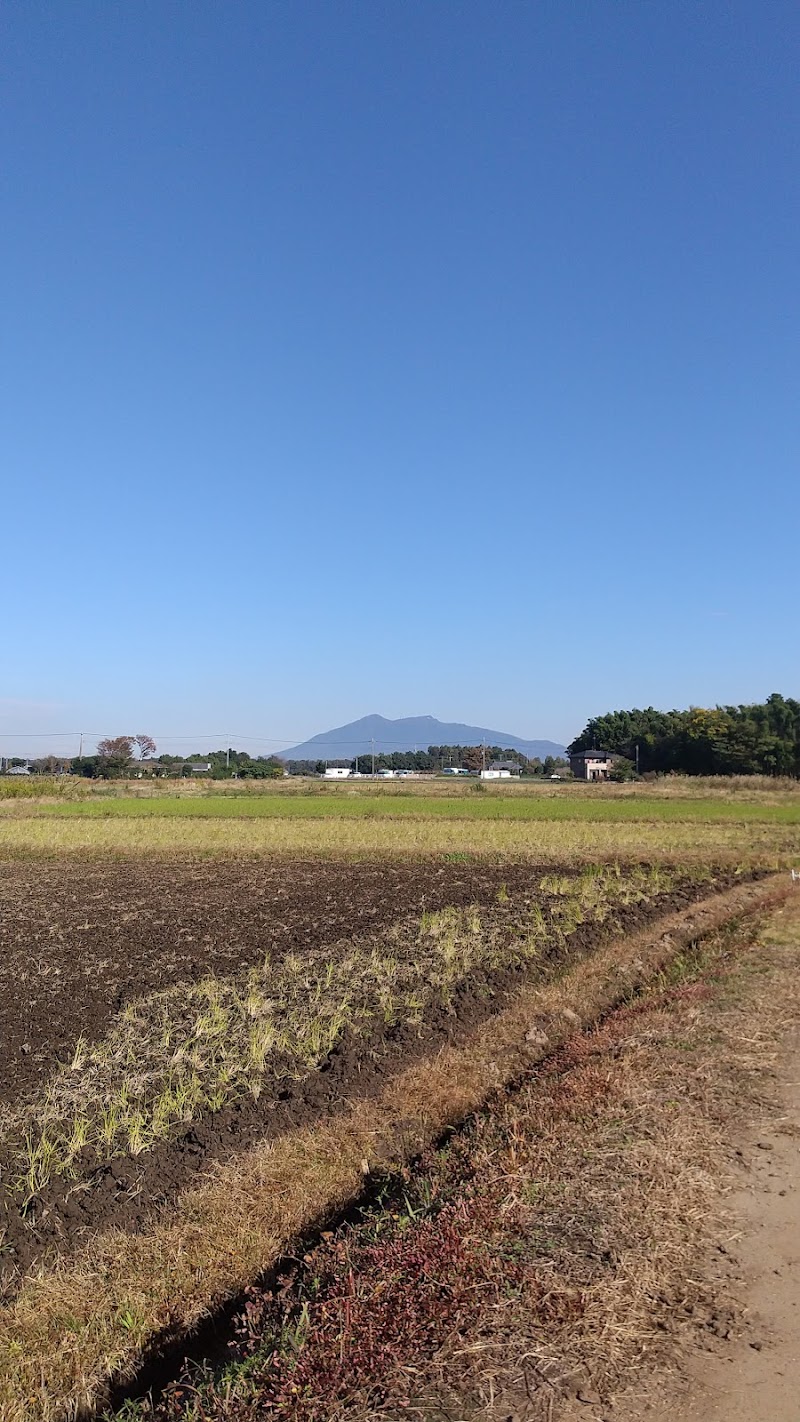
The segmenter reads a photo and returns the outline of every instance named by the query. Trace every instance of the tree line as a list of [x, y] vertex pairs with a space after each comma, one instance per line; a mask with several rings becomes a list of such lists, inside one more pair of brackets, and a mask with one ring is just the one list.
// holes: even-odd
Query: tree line
[[[208, 766], [210, 770], [202, 772], [216, 779], [237, 778], [274, 778], [284, 775], [284, 765], [273, 756], [252, 758], [247, 752], [228, 748], [184, 756], [167, 753], [156, 756], [157, 746], [152, 737], [144, 735], [132, 736], [123, 735], [99, 741], [95, 755], [76, 757], [62, 764], [70, 773], [89, 778], [105, 779], [138, 777], [181, 778], [192, 776], [194, 765]], [[32, 763], [30, 769], [38, 770], [37, 763]]]
[[[104, 779], [138, 777], [189, 777], [194, 765], [209, 766], [202, 772], [215, 779], [238, 778], [276, 778], [287, 772], [291, 775], [320, 775], [327, 767], [340, 766], [364, 775], [373, 773], [373, 755], [369, 753], [346, 759], [285, 760], [276, 755], [252, 757], [247, 752], [229, 748], [183, 756], [167, 753], [156, 756], [157, 747], [151, 736], [115, 736], [98, 742], [96, 754], [71, 758], [46, 757], [29, 765], [35, 773], [49, 774], [70, 773], [88, 778]], [[374, 770], [403, 770], [435, 774], [451, 768], [475, 772], [497, 760], [515, 763], [523, 775], [547, 776], [568, 771], [568, 762], [562, 758], [528, 758], [516, 749], [493, 746], [432, 745], [425, 750], [405, 752], [375, 753]]]
[[582, 732], [569, 746], [570, 753], [597, 748], [622, 757], [642, 773], [677, 773], [693, 775], [759, 774], [800, 778], [800, 701], [774, 693], [761, 703], [659, 712], [653, 708], [616, 711], [590, 719]]
[[477, 772], [495, 760], [514, 762], [524, 775], [550, 775], [568, 769], [568, 763], [565, 759], [551, 757], [530, 759], [516, 749], [493, 746], [431, 745], [425, 750], [402, 752], [375, 752], [374, 757], [370, 751], [352, 758], [305, 760], [288, 759], [284, 762], [290, 775], [307, 775], [322, 774], [327, 767], [347, 768], [362, 775], [371, 775], [374, 766], [375, 771], [385, 770], [440, 774], [447, 769], [462, 769]]

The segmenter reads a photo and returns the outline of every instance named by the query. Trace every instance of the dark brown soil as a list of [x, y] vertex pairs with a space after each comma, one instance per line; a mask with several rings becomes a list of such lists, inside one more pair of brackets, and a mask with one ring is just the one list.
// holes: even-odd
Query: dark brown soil
[[[3, 885], [6, 984], [0, 1009], [0, 1030], [18, 1043], [19, 1059], [5, 1053], [0, 1072], [8, 1088], [37, 1083], [71, 1048], [79, 1032], [100, 1036], [113, 1012], [133, 997], [210, 972], [227, 973], [260, 957], [266, 947], [296, 948], [350, 935], [426, 908], [494, 901], [500, 885], [529, 895], [542, 871], [531, 864], [471, 865], [433, 862], [409, 864], [329, 863], [265, 865], [263, 861], [218, 864], [15, 866]], [[403, 1024], [341, 1043], [320, 1070], [253, 1101], [248, 1097], [192, 1124], [144, 1155], [101, 1161], [88, 1150], [78, 1180], [54, 1180], [24, 1219], [13, 1197], [6, 1195], [2, 1224], [7, 1233], [0, 1261], [0, 1294], [8, 1297], [20, 1272], [52, 1249], [70, 1250], [89, 1234], [108, 1225], [134, 1230], [171, 1202], [196, 1172], [253, 1144], [340, 1111], [354, 1097], [379, 1092], [387, 1076], [415, 1058], [455, 1039], [503, 1007], [521, 980], [522, 970], [470, 979], [448, 1009], [433, 1006], [419, 1027]], [[708, 895], [711, 885], [688, 882], [683, 888], [642, 908], [621, 910], [602, 927], [583, 926], [560, 954], [562, 962], [590, 953], [610, 931], [638, 928], [656, 917]], [[31, 1003], [9, 997], [8, 983], [19, 980], [28, 960], [35, 965], [27, 980], [36, 990]], [[24, 1013], [29, 1030], [22, 1038], [16, 1017]], [[712, 888], [722, 890], [732, 876], [720, 875]]]
[[284, 861], [272, 864], [262, 858], [195, 862], [183, 860], [0, 863], [0, 1101], [11, 1101], [48, 1079], [57, 1064], [70, 1057], [81, 1032], [92, 1041], [102, 1036], [112, 1016], [131, 1000], [178, 983], [198, 981], [210, 973], [221, 977], [260, 960], [268, 948], [273, 954], [354, 935], [425, 909], [491, 901], [503, 882], [510, 891], [531, 885], [531, 864], [426, 862], [366, 862]]

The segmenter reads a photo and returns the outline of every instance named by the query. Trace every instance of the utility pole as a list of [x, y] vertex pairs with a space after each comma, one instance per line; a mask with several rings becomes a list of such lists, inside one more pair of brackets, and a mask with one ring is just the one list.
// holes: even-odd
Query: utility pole
[[79, 754], [79, 758], [82, 758], [83, 750], [83, 732], [80, 733]]
[[375, 778], [375, 742], [374, 737], [371, 740], [371, 751], [372, 773], [372, 777]]
[[635, 748], [635, 769], [638, 776], [639, 770], [639, 744], [637, 741]]
[[485, 737], [482, 741], [482, 774], [485, 773], [486, 768], [485, 747]]

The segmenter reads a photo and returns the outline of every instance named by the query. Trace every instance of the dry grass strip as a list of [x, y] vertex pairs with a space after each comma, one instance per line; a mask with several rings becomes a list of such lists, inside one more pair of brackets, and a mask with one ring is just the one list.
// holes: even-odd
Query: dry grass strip
[[787, 874], [743, 885], [661, 921], [657, 928], [611, 944], [556, 983], [527, 991], [464, 1044], [450, 1048], [400, 1074], [377, 1100], [354, 1103], [347, 1117], [255, 1149], [213, 1170], [200, 1186], [183, 1197], [174, 1216], [137, 1237], [113, 1231], [95, 1238], [81, 1254], [27, 1280], [15, 1303], [0, 1315], [0, 1419], [4, 1422], [48, 1422], [85, 1415], [104, 1400], [112, 1377], [133, 1375], [145, 1352], [166, 1338], [186, 1333], [213, 1308], [240, 1290], [288, 1248], [295, 1237], [341, 1209], [361, 1191], [365, 1170], [416, 1155], [449, 1125], [457, 1123], [483, 1102], [493, 1087], [505, 1085], [650, 978], [686, 944], [709, 933], [733, 917], [760, 912], [782, 901], [793, 889]]
[[595, 862], [629, 856], [651, 860], [728, 860], [778, 869], [796, 862], [800, 849], [800, 824], [677, 822], [611, 822], [540, 820], [382, 819], [175, 819], [168, 817], [132, 819], [44, 819], [12, 817], [0, 814], [0, 859], [82, 855], [136, 856], [170, 854], [217, 857], [230, 855], [353, 856], [456, 854], [484, 857], [507, 855], [531, 856], [538, 862]]

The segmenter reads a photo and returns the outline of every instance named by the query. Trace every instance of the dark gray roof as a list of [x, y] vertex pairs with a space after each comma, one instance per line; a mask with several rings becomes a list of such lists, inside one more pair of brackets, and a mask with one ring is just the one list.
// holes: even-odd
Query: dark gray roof
[[613, 758], [612, 753], [607, 752], [599, 749], [590, 749], [577, 752], [570, 753], [570, 759], [594, 759], [609, 760]]

